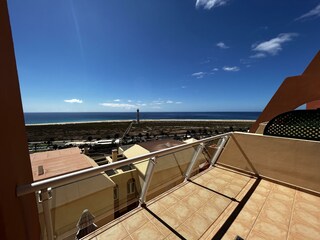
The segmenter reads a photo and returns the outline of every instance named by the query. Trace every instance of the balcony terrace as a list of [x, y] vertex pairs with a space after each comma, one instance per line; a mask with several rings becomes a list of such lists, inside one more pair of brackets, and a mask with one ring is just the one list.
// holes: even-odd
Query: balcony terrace
[[140, 207], [124, 216], [104, 226], [83, 239], [234, 239], [238, 236], [244, 239], [316, 239], [320, 234], [320, 220], [319, 216], [320, 198], [312, 194], [272, 181], [261, 179], [251, 175], [220, 166], [216, 166], [167, 192], [147, 203], [145, 207]]
[[[109, 215], [108, 221], [102, 221], [98, 215], [98, 229], [86, 235], [83, 239], [237, 239], [295, 239], [316, 239], [320, 234], [320, 224], [319, 171], [320, 165], [316, 157], [320, 154], [319, 141], [303, 140], [234, 132], [217, 136], [187, 144], [183, 144], [133, 158], [69, 174], [19, 187], [17, 192], [21, 195], [39, 189], [45, 193], [48, 186], [53, 186], [54, 198], [60, 199], [58, 188], [64, 188], [66, 183], [77, 183], [81, 187], [81, 181], [87, 181], [89, 175], [96, 177], [99, 172], [120, 167], [129, 163], [139, 162], [143, 159], [149, 159], [138, 195], [140, 205], [126, 214], [114, 220], [110, 219], [110, 212], [114, 211], [112, 204], [102, 209]], [[180, 152], [187, 150], [192, 153], [187, 165], [176, 166], [183, 171], [184, 181], [173, 187], [166, 184], [173, 178], [162, 167], [174, 159], [168, 156], [185, 156]], [[43, 226], [43, 238], [52, 239], [70, 239], [75, 235], [75, 231], [69, 231], [69, 235], [63, 234], [58, 234], [60, 230], [54, 228], [61, 224], [58, 220], [60, 215], [52, 209], [54, 217], [49, 214], [48, 206], [43, 208], [45, 222]], [[210, 146], [216, 148], [210, 159], [211, 167], [191, 177], [192, 173], [199, 162], [201, 153]], [[77, 209], [86, 209], [91, 204], [85, 200]], [[64, 211], [60, 211], [61, 217], [67, 210], [71, 214], [73, 206], [68, 204]], [[101, 203], [109, 201], [112, 196], [94, 200]], [[154, 189], [166, 189], [160, 194], [154, 198]], [[159, 182], [158, 177], [164, 178]]]

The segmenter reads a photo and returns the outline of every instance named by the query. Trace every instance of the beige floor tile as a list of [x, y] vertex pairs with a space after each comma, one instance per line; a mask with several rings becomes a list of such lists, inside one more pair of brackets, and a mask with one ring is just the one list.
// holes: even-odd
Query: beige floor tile
[[217, 184], [218, 184], [219, 188], [218, 186], [218, 189], [221, 189], [226, 186], [226, 185], [230, 182], [224, 179], [218, 178], [211, 181]]
[[175, 197], [171, 194], [169, 195], [168, 195], [162, 198], [158, 201], [159, 204], [166, 209], [167, 209], [173, 206], [180, 201], [179, 200], [179, 199]]
[[233, 186], [238, 186], [242, 188], [246, 186], [246, 185], [249, 181], [249, 180], [248, 178], [244, 179], [237, 179], [237, 176], [236, 179], [232, 180], [232, 182], [231, 182]]
[[262, 187], [268, 189], [272, 189], [273, 188], [275, 184], [267, 180], [262, 179], [259, 184], [259, 188]]
[[234, 177], [234, 174], [221, 174], [219, 178], [220, 179], [225, 181], [228, 182], [232, 181]]
[[219, 210], [223, 211], [231, 202], [231, 200], [223, 196], [217, 195], [213, 197], [206, 203], [209, 204], [216, 206]]
[[222, 240], [235, 240], [237, 236], [241, 237], [243, 239], [247, 239], [242, 236], [238, 234], [236, 234], [232, 232], [227, 232], [222, 238]]
[[158, 215], [162, 212], [163, 212], [167, 209], [158, 202], [156, 202], [150, 205], [147, 205], [147, 208], [155, 214]]
[[166, 237], [150, 222], [149, 222], [145, 224], [140, 228], [130, 235], [132, 239], [137, 240], [154, 240], [163, 239]]
[[207, 182], [209, 181], [215, 177], [216, 173], [213, 172], [213, 171], [209, 171], [203, 174], [198, 177], [196, 177], [192, 180], [202, 181], [201, 182], [205, 181], [203, 182]]
[[181, 238], [173, 233], [171, 234], [164, 239], [166, 240], [181, 240]]
[[217, 206], [211, 205], [205, 205], [199, 209], [197, 213], [204, 217], [205, 218], [213, 222], [219, 217], [222, 212]]
[[319, 230], [316, 229], [311, 226], [301, 223], [295, 223], [295, 222], [291, 224], [291, 226], [288, 239], [302, 239], [315, 240], [319, 240], [320, 236], [320, 234]]
[[230, 185], [226, 186], [223, 190], [222, 188], [219, 192], [229, 197], [230, 198], [234, 198], [239, 194], [242, 189], [242, 187]]
[[294, 197], [295, 193], [296, 190], [289, 187], [277, 184], [275, 184], [273, 190], [271, 191], [276, 192], [277, 192], [283, 195], [285, 195], [289, 197]]
[[183, 201], [184, 204], [188, 204], [186, 205], [191, 208], [195, 211], [199, 209], [199, 208], [203, 206], [204, 202], [204, 199], [202, 198], [201, 197], [198, 193], [197, 191], [196, 193], [185, 198]]
[[167, 211], [163, 212], [160, 217], [162, 221], [163, 221], [167, 224], [172, 228], [175, 229], [181, 225], [181, 223], [176, 216], [172, 214], [168, 209]]
[[166, 237], [170, 235], [172, 233], [170, 229], [163, 223], [159, 220], [157, 219], [153, 219], [151, 222], [155, 225], [158, 230]]
[[195, 210], [187, 205], [188, 204], [179, 203], [174, 206], [168, 209], [169, 212], [176, 217], [178, 221], [182, 223], [189, 217], [193, 214]]
[[251, 224], [250, 225], [254, 223], [258, 216], [259, 215], [255, 212], [250, 211], [246, 206], [242, 209], [242, 210], [238, 216], [235, 221], [237, 222], [241, 222], [247, 225]]
[[254, 193], [255, 194], [259, 194], [261, 196], [266, 197], [271, 191], [270, 187], [259, 186], [261, 185], [259, 183], [259, 185], [256, 189]]
[[271, 199], [273, 200], [267, 199], [266, 203], [265, 204], [265, 208], [274, 209], [284, 215], [291, 215], [292, 209], [292, 202], [286, 203], [277, 199]]
[[300, 201], [296, 200], [294, 206], [295, 209], [308, 212], [313, 213], [320, 215], [320, 208], [315, 205], [311, 202], [305, 201]]
[[181, 200], [182, 199], [188, 196], [189, 196], [189, 195], [191, 192], [187, 186], [185, 186], [183, 187], [178, 189], [173, 192], [172, 195], [177, 198]]
[[213, 168], [212, 168], [204, 175], [208, 175], [214, 178], [220, 177], [220, 176], [224, 174], [225, 171], [222, 171], [222, 170], [215, 167]]
[[154, 215], [153, 217], [152, 212], [151, 214], [148, 210], [144, 209], [142, 211], [144, 215], [148, 218], [149, 221], [152, 221], [154, 219]]
[[306, 202], [311, 203], [315, 206], [319, 207], [320, 209], [320, 197], [300, 191], [297, 191], [296, 196], [296, 201]]
[[[245, 222], [241, 222], [240, 221], [233, 223], [230, 228], [227, 230], [228, 236], [233, 236], [232, 240], [233, 239], [238, 235], [244, 239], [247, 237], [252, 227], [252, 225], [251, 224], [247, 225]], [[224, 237], [223, 239], [225, 239]]]
[[[309, 212], [295, 209], [293, 213], [292, 223], [301, 224], [305, 224], [303, 225], [309, 226], [316, 229], [318, 232], [320, 234], [320, 215], [314, 212], [313, 214]], [[320, 235], [319, 236], [320, 239]]]
[[261, 198], [256, 195], [254, 197], [254, 195], [247, 201], [249, 202], [247, 202], [245, 207], [250, 211], [256, 214], [258, 214], [261, 210], [266, 199], [265, 197], [261, 197]]
[[188, 240], [196, 240], [200, 238], [195, 234], [194, 233], [190, 228], [185, 226], [185, 225], [181, 224], [183, 225], [181, 225], [177, 228], [177, 232], [183, 237]]
[[130, 234], [134, 232], [143, 225], [147, 222], [149, 221], [149, 220], [143, 212], [144, 211], [139, 211], [137, 212], [121, 222], [125, 228], [129, 233]]
[[212, 181], [209, 182], [205, 185], [204, 185], [208, 190], [215, 191], [219, 191], [219, 189], [221, 189], [224, 185], [223, 186], [216, 182]]
[[252, 231], [248, 237], [247, 236], [247, 240], [280, 240], [281, 239], [285, 240], [285, 238], [278, 238], [278, 237], [274, 235], [270, 236], [271, 235], [266, 235], [263, 233], [256, 231]]
[[129, 235], [128, 233], [121, 223], [119, 223], [114, 226], [103, 232], [96, 237], [99, 240], [116, 240], [123, 239]]
[[207, 189], [203, 188], [199, 188], [197, 192], [197, 193], [201, 198], [203, 201], [204, 202], [208, 201], [209, 200], [213, 197], [217, 195], [216, 193]]
[[[258, 232], [262, 234], [264, 235], [262, 236], [268, 236], [270, 240], [271, 239], [286, 239], [288, 230], [288, 228], [281, 225], [264, 221], [263, 220], [258, 218], [258, 219], [254, 225], [252, 232]], [[250, 239], [252, 237], [251, 234], [249, 235]]]
[[288, 214], [281, 212], [271, 204], [267, 207], [267, 206], [263, 208], [259, 215], [259, 219], [263, 219], [263, 221], [264, 221], [278, 225], [283, 225], [283, 226], [288, 228], [291, 217], [291, 212], [288, 212]]
[[207, 179], [205, 179], [202, 177], [194, 178], [196, 179], [192, 180], [194, 182], [201, 185], [205, 185], [207, 182], [211, 180], [211, 176], [208, 176]]
[[268, 198], [271, 200], [275, 199], [276, 200], [281, 201], [287, 204], [292, 204], [294, 199], [294, 196], [289, 195], [281, 193], [282, 192], [273, 191], [270, 193]]
[[208, 219], [201, 216], [201, 215], [197, 213], [193, 215], [185, 221], [183, 225], [189, 229], [195, 236], [199, 238], [199, 237], [205, 233], [205, 232], [210, 226], [212, 222]]

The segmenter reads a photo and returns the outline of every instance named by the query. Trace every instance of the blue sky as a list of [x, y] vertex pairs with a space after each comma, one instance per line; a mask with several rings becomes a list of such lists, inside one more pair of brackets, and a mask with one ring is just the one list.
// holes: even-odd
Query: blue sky
[[143, 111], [261, 111], [265, 106], [286, 76], [300, 75], [320, 48], [320, 0], [258, 0], [121, 0], [8, 0], [24, 112], [111, 112], [134, 111], [138, 108]]

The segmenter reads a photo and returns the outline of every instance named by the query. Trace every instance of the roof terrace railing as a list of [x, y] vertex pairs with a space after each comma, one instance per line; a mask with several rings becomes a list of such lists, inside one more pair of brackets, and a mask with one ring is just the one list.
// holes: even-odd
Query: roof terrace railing
[[23, 185], [17, 186], [16, 193], [18, 197], [28, 194], [33, 193], [40, 190], [48, 188], [54, 188], [91, 177], [92, 177], [100, 173], [127, 165], [143, 160], [149, 159], [155, 157], [159, 157], [177, 152], [191, 147], [198, 146], [199, 144], [222, 138], [231, 134], [229, 133], [225, 133], [193, 142], [172, 147], [139, 156], [109, 164], [92, 168], [81, 170], [74, 172], [55, 177]]
[[37, 192], [39, 197], [39, 202], [42, 203], [44, 214], [47, 237], [48, 240], [54, 239], [50, 207], [49, 202], [51, 198], [51, 188], [55, 188], [95, 176], [109, 170], [114, 169], [137, 162], [150, 159], [146, 171], [145, 181], [139, 198], [140, 205], [145, 204], [146, 196], [154, 171], [155, 166], [158, 158], [164, 156], [193, 147], [197, 147], [197, 148], [188, 167], [184, 175], [186, 181], [190, 176], [194, 165], [200, 153], [204, 147], [204, 144], [211, 141], [219, 139], [215, 153], [210, 161], [210, 166], [214, 165], [218, 158], [231, 133], [225, 133], [219, 135], [199, 140], [192, 143], [183, 144], [139, 156], [109, 164], [88, 169], [86, 169], [39, 181], [23, 185], [17, 186], [16, 193], [18, 197]]

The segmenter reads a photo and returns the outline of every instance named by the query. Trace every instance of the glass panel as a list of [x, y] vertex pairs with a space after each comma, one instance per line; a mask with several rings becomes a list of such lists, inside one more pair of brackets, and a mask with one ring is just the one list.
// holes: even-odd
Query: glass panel
[[[55, 239], [74, 239], [77, 234], [85, 232], [89, 229], [98, 228], [118, 217], [137, 207], [142, 187], [145, 181], [149, 160], [147, 159], [132, 164], [107, 171], [104, 173], [69, 184], [52, 189], [51, 212]], [[196, 146], [163, 156], [158, 158], [146, 197], [147, 201], [171, 189], [184, 181], [185, 175], [189, 165], [198, 147]], [[198, 156], [191, 171], [191, 176], [195, 175], [209, 167], [210, 162], [215, 151], [218, 140], [207, 142]], [[89, 225], [85, 223], [78, 225], [80, 217], [84, 214], [90, 220], [90, 213], [94, 218]], [[44, 230], [44, 217], [41, 203], [39, 206], [39, 216], [42, 229]], [[45, 231], [43, 231], [43, 239], [46, 239]]]
[[206, 160], [204, 164], [200, 167], [200, 171], [202, 171], [209, 167], [209, 163], [210, 164], [213, 157], [216, 152], [220, 142], [220, 139], [215, 139], [217, 140], [210, 141], [205, 143], [204, 145], [203, 154]]
[[[101, 174], [59, 187], [52, 189], [52, 199], [50, 200], [53, 228], [55, 239], [75, 239], [76, 235], [84, 236], [84, 234], [102, 226], [120, 216], [137, 207], [141, 189], [138, 170], [132, 167], [115, 169], [104, 174]], [[38, 204], [40, 222], [43, 235], [43, 239], [47, 239], [45, 233], [44, 215], [43, 214], [42, 205]], [[83, 222], [79, 225], [81, 215], [83, 215]]]
[[157, 163], [154, 170], [154, 174], [152, 179], [150, 185], [147, 195], [147, 201], [157, 196], [166, 191], [183, 182], [185, 177], [184, 176], [194, 154], [195, 150], [194, 148], [190, 148], [183, 150], [175, 153], [160, 157], [157, 159]]

